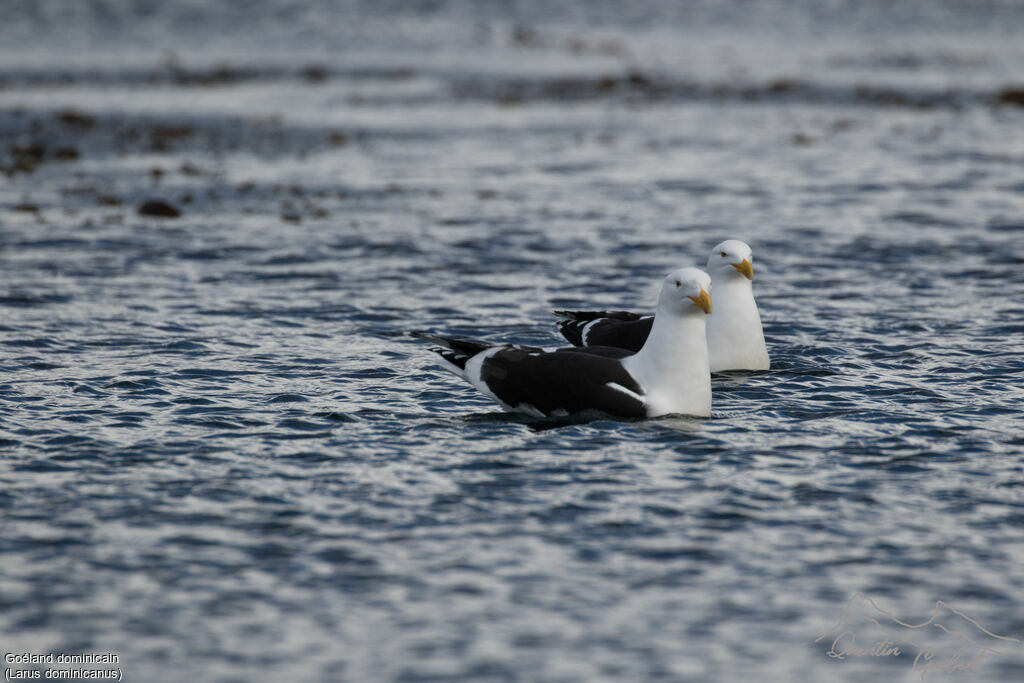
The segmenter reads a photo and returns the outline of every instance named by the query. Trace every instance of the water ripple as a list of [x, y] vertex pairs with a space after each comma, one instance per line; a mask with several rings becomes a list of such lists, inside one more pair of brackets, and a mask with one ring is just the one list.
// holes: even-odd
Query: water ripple
[[[269, 54], [254, 66], [243, 53], [218, 69], [176, 45], [166, 63], [119, 67], [113, 57], [64, 68], [8, 60], [0, 73], [0, 464], [0, 625], [11, 652], [117, 651], [138, 680], [692, 680], [893, 679], [911, 672], [905, 662], [832, 661], [814, 642], [859, 589], [905, 619], [920, 619], [939, 599], [957, 605], [992, 631], [1023, 639], [1022, 570], [1024, 358], [1024, 201], [1019, 108], [1006, 74], [1020, 61], [995, 27], [976, 43], [929, 35], [927, 40], [822, 41], [817, 33], [772, 54], [755, 36], [727, 34], [729, 68], [692, 63], [705, 45], [606, 3], [585, 3], [580, 13], [613, 14], [605, 34], [557, 34], [549, 7], [532, 3], [441, 20], [424, 9], [380, 12], [367, 35], [402, 27], [394, 52], [298, 63]], [[550, 312], [554, 308], [652, 308], [658, 280], [671, 268], [704, 261], [708, 247], [731, 235], [751, 242], [759, 265], [755, 285], [773, 361], [771, 372], [715, 375], [712, 417], [622, 421], [591, 415], [551, 421], [511, 415], [437, 366], [410, 329], [547, 346], [560, 344]], [[1024, 678], [1024, 659], [1008, 652], [970, 670], [971, 681], [1006, 681]], [[287, 14], [254, 12], [282, 30], [321, 31], [316, 2]], [[423, 39], [452, 22], [441, 51], [400, 67], [404, 42]], [[950, 11], [975, 27], [1010, 9], [962, 3]], [[797, 1], [780, 9], [797, 35], [822, 18]], [[695, 3], [686, 20], [711, 13], [763, 13], [747, 3]], [[137, 208], [157, 199], [180, 209], [178, 218], [149, 216]], [[37, 15], [16, 10], [9, 20], [33, 36]], [[108, 28], [88, 6], [75, 15], [102, 35]], [[183, 11], [168, 3], [150, 9], [157, 22]], [[652, 17], [680, 12], [654, 1]], [[868, 2], [864, 22], [886, 13]]]

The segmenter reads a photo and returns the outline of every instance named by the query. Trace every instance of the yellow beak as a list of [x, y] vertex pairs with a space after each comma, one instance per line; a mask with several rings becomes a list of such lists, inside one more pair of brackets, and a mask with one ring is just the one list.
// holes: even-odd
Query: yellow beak
[[693, 301], [695, 305], [702, 309], [706, 314], [710, 314], [712, 310], [712, 302], [709, 294], [704, 290], [702, 288], [699, 296], [690, 296], [689, 298]]
[[746, 277], [750, 280], [754, 279], [753, 278], [753, 265], [749, 260], [745, 259], [739, 264], [731, 264], [735, 269]]

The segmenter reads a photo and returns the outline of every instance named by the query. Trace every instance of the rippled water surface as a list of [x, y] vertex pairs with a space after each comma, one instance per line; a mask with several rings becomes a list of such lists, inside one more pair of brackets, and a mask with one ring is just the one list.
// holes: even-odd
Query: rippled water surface
[[[921, 680], [909, 656], [829, 658], [826, 633], [858, 590], [907, 622], [924, 622], [941, 599], [993, 633], [1024, 641], [1024, 145], [1022, 10], [1016, 3], [865, 3], [857, 8], [815, 3], [581, 3], [556, 12], [542, 5], [290, 3], [65, 3], [49, 0], [18, 10], [0, 34], [0, 625], [5, 652], [115, 652], [131, 681], [609, 680]], [[558, 344], [551, 308], [653, 308], [659, 281], [672, 267], [704, 263], [709, 248], [731, 236], [754, 246], [757, 294], [774, 369], [716, 376], [711, 420], [545, 422], [509, 415], [441, 369], [410, 329], [544, 345]], [[929, 672], [926, 680], [1024, 680], [1024, 645], [1003, 642], [966, 672]], [[166, 201], [179, 217], [142, 216], [140, 205]]]

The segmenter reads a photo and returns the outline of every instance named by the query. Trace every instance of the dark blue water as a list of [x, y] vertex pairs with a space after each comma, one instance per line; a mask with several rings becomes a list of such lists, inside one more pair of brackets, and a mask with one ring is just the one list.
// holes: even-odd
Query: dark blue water
[[[762, 680], [921, 680], [910, 656], [829, 658], [824, 634], [858, 590], [906, 622], [924, 622], [941, 599], [995, 634], [1024, 640], [1024, 118], [1019, 99], [1024, 15], [1016, 3], [802, 3], [582, 4], [556, 11], [534, 4], [263, 3], [38, 3], [17, 9], [0, 33], [0, 639], [5, 653], [117, 653], [127, 681], [371, 680], [730, 681], [755, 673]], [[715, 378], [712, 419], [672, 417], [644, 422], [545, 422], [511, 416], [441, 369], [409, 329], [545, 345], [558, 344], [551, 308], [652, 308], [661, 278], [673, 267], [703, 263], [711, 246], [731, 236], [754, 246], [757, 293], [774, 370]], [[928, 672], [926, 680], [1012, 681], [1024, 678], [1024, 645], [1003, 644], [965, 671]], [[176, 219], [139, 215], [143, 201], [164, 200], [181, 213]]]

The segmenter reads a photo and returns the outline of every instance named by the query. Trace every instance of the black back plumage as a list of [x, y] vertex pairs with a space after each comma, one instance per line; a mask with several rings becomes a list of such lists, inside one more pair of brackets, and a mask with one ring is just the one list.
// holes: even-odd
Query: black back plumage
[[[550, 351], [528, 346], [494, 345], [421, 333], [411, 333], [415, 337], [424, 339], [437, 345], [433, 350], [449, 363], [464, 371], [468, 380], [482, 382], [494, 396], [511, 408], [531, 407], [548, 417], [559, 410], [570, 414], [594, 410], [621, 417], [640, 418], [647, 414], [643, 401], [609, 385], [614, 384], [640, 395], [644, 392], [619, 361], [632, 353], [624, 349], [612, 347], [571, 347]], [[491, 349], [499, 349], [480, 365], [479, 378], [471, 377], [465, 366], [472, 357]]]
[[495, 396], [510, 407], [531, 406], [546, 416], [560, 410], [571, 414], [589, 410], [598, 410], [611, 415], [640, 418], [646, 416], [646, 408], [642, 401], [608, 385], [614, 383], [639, 395], [643, 395], [643, 390], [619, 362], [619, 358], [629, 354], [619, 349], [603, 349], [595, 352], [578, 349], [562, 349], [551, 352], [537, 352], [518, 347], [508, 347], [494, 354], [482, 364], [481, 379]]
[[[653, 325], [653, 317], [625, 311], [554, 311], [562, 319], [557, 322], [560, 333], [571, 343], [577, 346], [605, 346], [621, 348], [635, 353], [639, 351], [644, 345]], [[584, 330], [589, 326], [584, 340]]]

